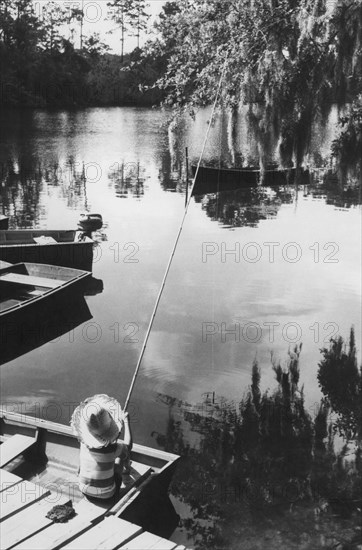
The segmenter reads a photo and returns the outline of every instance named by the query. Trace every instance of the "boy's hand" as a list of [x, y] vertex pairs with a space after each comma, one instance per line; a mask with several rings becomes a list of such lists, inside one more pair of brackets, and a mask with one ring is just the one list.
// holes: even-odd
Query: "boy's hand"
[[120, 414], [119, 420], [124, 423], [129, 423], [129, 413], [125, 411], [122, 411], [121, 416]]

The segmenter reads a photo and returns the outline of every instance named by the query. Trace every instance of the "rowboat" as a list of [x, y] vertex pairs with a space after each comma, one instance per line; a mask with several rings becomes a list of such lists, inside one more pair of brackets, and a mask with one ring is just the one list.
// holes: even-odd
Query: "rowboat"
[[43, 264], [49, 264], [57, 266], [69, 267], [91, 271], [93, 259], [93, 240], [82, 231], [70, 230], [6, 230], [0, 231], [0, 260], [6, 261], [11, 263], [24, 262], [31, 262]]
[[3, 215], [0, 215], [0, 229], [3, 230], [7, 230], [9, 225], [9, 218]]
[[51, 315], [55, 304], [72, 294], [80, 291], [84, 285], [85, 280], [91, 277], [91, 273], [86, 271], [50, 265], [29, 263], [8, 264], [0, 261], [0, 325], [2, 337], [4, 330], [10, 330], [29, 320], [31, 321], [39, 315]]
[[[307, 183], [309, 172], [301, 168], [274, 169], [262, 171], [257, 168], [223, 168], [204, 166], [200, 166], [197, 175], [194, 188], [194, 194], [210, 193], [218, 191], [239, 189], [245, 187], [252, 187], [260, 185], [267, 186], [275, 186], [296, 183]], [[193, 176], [196, 174], [197, 166], [191, 165]]]
[[[27, 550], [65, 548], [71, 549], [100, 548], [104, 550], [114, 548], [135, 549], [160, 548], [168, 550], [185, 548], [163, 538], [169, 537], [175, 528], [178, 517], [169, 499], [168, 490], [180, 456], [137, 444], [132, 447], [130, 466], [126, 474], [122, 474], [122, 487], [120, 496], [110, 503], [95, 499], [86, 499], [79, 491], [77, 480], [79, 460], [79, 444], [70, 427], [65, 425], [22, 414], [20, 406], [12, 405], [0, 410], [0, 447], [1, 535], [2, 549], [14, 548]], [[72, 504], [77, 515], [64, 524], [55, 522], [45, 516], [54, 506]]]

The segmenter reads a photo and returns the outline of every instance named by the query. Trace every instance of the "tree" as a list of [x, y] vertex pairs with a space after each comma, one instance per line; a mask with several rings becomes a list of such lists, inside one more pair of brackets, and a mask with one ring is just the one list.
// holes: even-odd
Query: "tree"
[[148, 16], [145, 10], [146, 5], [144, 0], [113, 0], [107, 4], [109, 11], [109, 17], [115, 22], [121, 33], [121, 60], [123, 63], [124, 57], [124, 53], [125, 37], [134, 29], [136, 29], [136, 35], [138, 39], [138, 47], [139, 45], [140, 32], [146, 27], [146, 21]]
[[145, 11], [148, 6], [144, 0], [135, 0], [134, 10], [132, 16], [133, 22], [133, 26], [135, 29], [135, 35], [137, 39], [137, 48], [140, 48], [140, 40], [141, 32], [147, 30], [147, 22], [149, 18], [149, 14]]
[[110, 50], [109, 46], [101, 41], [100, 38], [99, 33], [94, 33], [88, 37], [84, 41], [84, 47], [87, 53], [92, 57], [98, 57], [103, 55]]
[[84, 12], [84, 0], [82, 0], [81, 8], [72, 8], [71, 11], [70, 17], [70, 21], [74, 19], [80, 23], [80, 49], [84, 48], [83, 47], [83, 32]]
[[[217, 1], [207, 3], [202, 0], [179, 0], [177, 7], [174, 2], [166, 4], [158, 26], [160, 37], [155, 43], [155, 52], [167, 57], [167, 69], [157, 83], [166, 95], [165, 104], [180, 110], [188, 109], [192, 113], [199, 107], [211, 104], [215, 98], [216, 88], [222, 74], [222, 105], [236, 108], [242, 103], [249, 103], [249, 121], [259, 140], [266, 148], [272, 133], [280, 138], [280, 157], [283, 165], [300, 164], [309, 145], [312, 121], [318, 116], [328, 113], [333, 100], [339, 96], [346, 99], [346, 91], [355, 95], [362, 85], [361, 49], [362, 31], [362, 6], [359, 0], [336, 0], [334, 7], [328, 9], [327, 0], [256, 0], [247, 3], [243, 0]], [[259, 161], [263, 168], [264, 159]]]
[[66, 9], [55, 2], [51, 1], [44, 6], [42, 10], [42, 28], [43, 34], [41, 43], [44, 50], [50, 52], [51, 54], [61, 49], [63, 42], [63, 38], [61, 34], [61, 28], [68, 20]]

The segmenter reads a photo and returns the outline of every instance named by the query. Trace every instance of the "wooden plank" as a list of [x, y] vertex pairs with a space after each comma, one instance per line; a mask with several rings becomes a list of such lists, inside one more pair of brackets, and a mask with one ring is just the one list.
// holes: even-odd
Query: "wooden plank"
[[88, 506], [89, 502], [81, 501], [74, 506], [77, 515], [65, 523], [53, 523], [41, 531], [27, 539], [22, 543], [16, 546], [17, 550], [56, 550], [69, 542], [74, 538], [81, 535], [87, 530], [93, 527], [91, 522], [104, 513], [104, 510], [100, 509], [95, 506], [91, 507]]
[[2, 469], [0, 471], [0, 493], [5, 490], [18, 483], [22, 482], [22, 478], [19, 477], [12, 473]]
[[145, 532], [120, 547], [120, 550], [147, 550], [151, 549], [158, 550], [173, 550], [178, 544], [173, 542], [162, 538], [149, 532]]
[[1, 550], [8, 550], [46, 527], [52, 523], [52, 521], [44, 516], [47, 514], [55, 504], [63, 504], [69, 499], [60, 498], [55, 502], [53, 498], [51, 503], [48, 499], [44, 499], [34, 504], [29, 508], [24, 509], [13, 516], [5, 520], [1, 525]]
[[175, 543], [172, 541], [165, 539], [162, 538], [158, 541], [152, 546], [151, 547], [152, 550], [175, 550], [177, 543]]
[[113, 550], [118, 548], [129, 540], [133, 538], [141, 532], [142, 528], [133, 524], [112, 516], [106, 518], [95, 526], [66, 546], [62, 547], [65, 550], [82, 550], [86, 549], [99, 550]]
[[[153, 469], [149, 468], [144, 474], [135, 481], [128, 486], [126, 481], [125, 494], [120, 499], [107, 513], [109, 515], [115, 515], [119, 517], [126, 507], [137, 497], [144, 487], [150, 480], [153, 473]], [[121, 491], [123, 490], [121, 487]]]
[[35, 286], [39, 286], [47, 288], [56, 288], [65, 283], [66, 281], [62, 280], [46, 278], [47, 277], [42, 277], [26, 275], [15, 273], [6, 273], [0, 275], [0, 281], [24, 285]]
[[0, 311], [5, 311], [15, 306], [17, 306], [23, 302], [21, 300], [9, 299], [8, 299], [0, 303]]
[[50, 491], [45, 489], [39, 485], [27, 481], [23, 481], [6, 489], [0, 494], [0, 522], [2, 522], [8, 517], [12, 515], [51, 494]]
[[0, 445], [0, 468], [3, 467], [32, 446], [35, 442], [35, 439], [31, 437], [19, 434], [15, 434]]
[[131, 467], [131, 471], [130, 474], [133, 475], [133, 469], [137, 475], [138, 473], [138, 476], [143, 476], [150, 468], [149, 466], [133, 460], [131, 460], [130, 467]]

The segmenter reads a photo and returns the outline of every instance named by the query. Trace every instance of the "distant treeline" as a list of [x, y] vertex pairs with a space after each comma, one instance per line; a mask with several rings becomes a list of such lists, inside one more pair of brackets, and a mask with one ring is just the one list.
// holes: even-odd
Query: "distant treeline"
[[[159, 90], [151, 87], [162, 72], [162, 60], [143, 55], [140, 48], [136, 48], [132, 54], [123, 54], [125, 35], [131, 25], [137, 36], [144, 27], [145, 13], [140, 11], [144, 4], [143, 0], [131, 1], [115, 0], [106, 5], [114, 8], [112, 17], [117, 25], [120, 35], [121, 55], [111, 55], [108, 46], [101, 41], [97, 33], [87, 37], [82, 34], [84, 13], [78, 9], [67, 10], [63, 5], [52, 2], [44, 4], [41, 14], [36, 13], [33, 0], [1, 0], [0, 5], [0, 106], [56, 107], [64, 107], [95, 105], [152, 104], [159, 102], [162, 96]], [[72, 24], [80, 26], [81, 32], [80, 40], [65, 38]], [[146, 91], [139, 88], [141, 83], [151, 88]]]
[[[162, 102], [170, 108], [192, 110], [213, 103], [220, 75], [223, 74], [222, 96], [224, 104], [235, 110], [241, 103], [260, 106], [263, 112], [249, 112], [259, 128], [260, 137], [266, 136], [270, 128], [282, 138], [283, 152], [288, 155], [291, 149], [300, 158], [304, 148], [298, 144], [298, 135], [307, 133], [310, 120], [316, 116], [325, 116], [332, 103], [355, 103], [359, 107], [362, 91], [362, 5], [360, 0], [257, 0], [247, 3], [243, 0], [213, 1], [195, 0], [178, 0], [165, 3], [154, 26], [154, 35], [140, 48], [140, 34], [145, 30], [148, 18], [145, 0], [112, 0], [106, 3], [108, 18], [113, 20], [120, 43], [121, 55], [112, 55], [97, 33], [90, 36], [84, 36], [84, 10], [77, 8], [65, 8], [62, 3], [47, 2], [37, 14], [32, 0], [1, 0], [0, 5], [0, 59], [1, 103], [6, 105], [55, 106], [150, 104]], [[130, 54], [124, 54], [125, 40], [130, 35], [137, 37], [138, 47]]]

